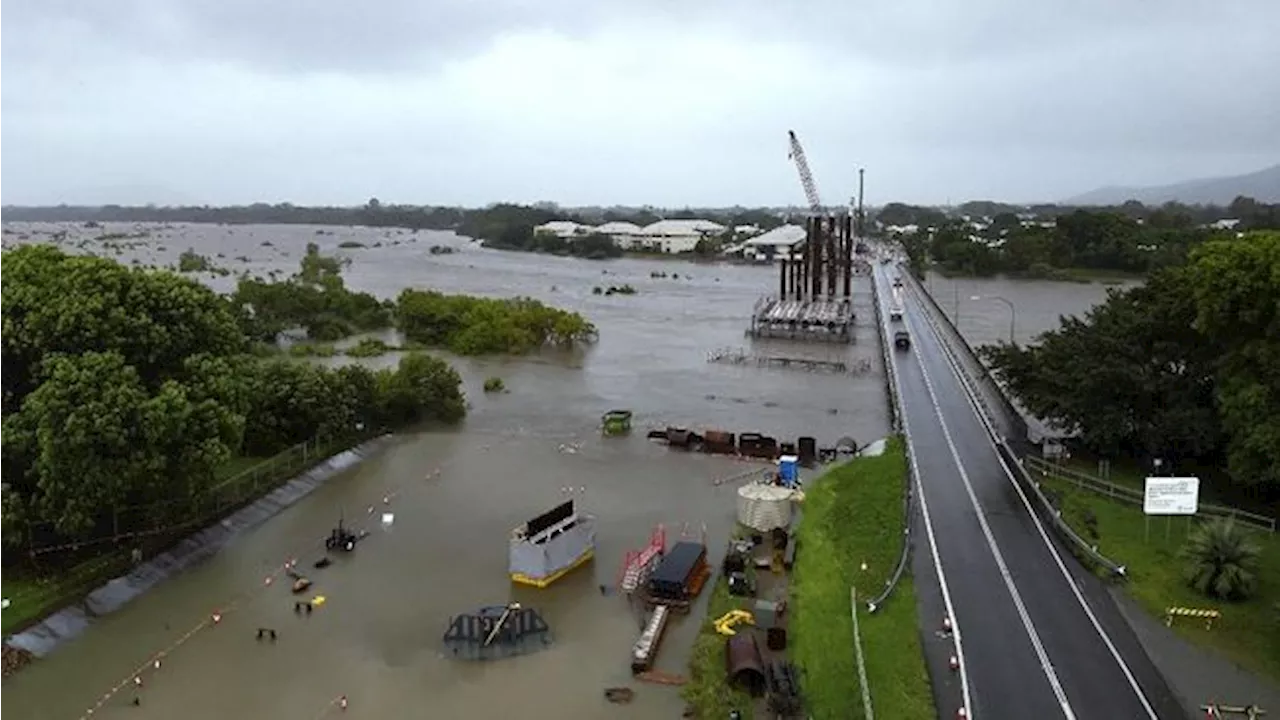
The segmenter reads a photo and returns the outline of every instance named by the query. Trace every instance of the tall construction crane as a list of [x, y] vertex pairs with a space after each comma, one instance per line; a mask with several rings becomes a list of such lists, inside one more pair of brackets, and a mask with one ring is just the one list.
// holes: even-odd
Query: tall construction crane
[[788, 132], [790, 147], [789, 159], [794, 160], [811, 212], [815, 215], [823, 215], [823, 209], [814, 180], [806, 159], [804, 151], [795, 132], [790, 130]]

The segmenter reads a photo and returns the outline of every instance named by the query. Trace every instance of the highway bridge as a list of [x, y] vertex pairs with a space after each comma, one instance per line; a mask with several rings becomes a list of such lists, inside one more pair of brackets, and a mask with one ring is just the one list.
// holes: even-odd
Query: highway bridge
[[[938, 595], [955, 631], [944, 646], [957, 657], [959, 682], [941, 691], [973, 718], [1000, 720], [1098, 719], [1149, 720], [1186, 717], [1098, 578], [1089, 573], [1063, 545], [1015, 475], [1021, 471], [1012, 453], [1001, 447], [961, 370], [959, 355], [945, 345], [923, 289], [899, 265], [876, 265], [873, 272], [885, 341], [904, 328], [912, 339], [908, 349], [891, 349], [903, 433], [907, 436], [922, 537], [915, 539], [917, 578], [924, 608], [931, 604], [926, 594]], [[899, 275], [904, 286], [902, 320], [890, 320], [891, 286]], [[935, 577], [919, 577], [925, 552]], [[952, 717], [956, 710], [939, 706], [941, 717]]]

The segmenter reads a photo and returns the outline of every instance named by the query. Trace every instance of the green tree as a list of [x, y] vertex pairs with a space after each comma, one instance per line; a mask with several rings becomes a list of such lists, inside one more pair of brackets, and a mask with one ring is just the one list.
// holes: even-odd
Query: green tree
[[400, 328], [407, 338], [425, 345], [448, 348], [453, 352], [464, 355], [503, 353], [521, 354], [546, 345], [570, 345], [592, 341], [595, 336], [595, 328], [579, 314], [550, 307], [530, 298], [496, 299], [480, 298], [409, 289], [401, 292], [397, 302], [396, 317]]
[[1253, 594], [1257, 586], [1257, 565], [1261, 551], [1231, 519], [1215, 519], [1199, 525], [1192, 533], [1180, 553], [1185, 564], [1184, 577], [1191, 587], [1209, 597], [1232, 601], [1245, 600]]
[[108, 259], [66, 255], [54, 247], [33, 245], [4, 252], [8, 271], [3, 298], [3, 381], [6, 412], [16, 410], [42, 374], [41, 361], [54, 354], [78, 355], [87, 352], [117, 352], [138, 374], [145, 386], [155, 388], [166, 379], [180, 375], [187, 357], [202, 353], [225, 355], [241, 351], [246, 344], [236, 319], [226, 301], [207, 287], [173, 273], [130, 270]]
[[346, 417], [342, 403], [343, 398], [334, 395], [332, 385], [326, 376], [330, 371], [316, 365], [277, 359], [259, 362], [250, 381], [252, 405], [246, 419], [244, 438], [244, 452], [249, 455], [266, 456], [308, 439], [322, 432], [332, 435], [348, 429], [340, 426]]
[[1171, 460], [1200, 458], [1215, 452], [1221, 441], [1220, 425], [1212, 402], [1214, 347], [1187, 322], [1196, 312], [1184, 271], [1171, 269], [1153, 275], [1145, 286], [1109, 294], [1108, 300], [1081, 318], [1063, 317], [1061, 329], [1041, 335], [1037, 344], [1022, 346], [1001, 344], [979, 348], [979, 353], [1030, 412], [1066, 430], [1080, 432], [1082, 441], [1090, 450], [1109, 456], [1163, 457]]
[[19, 458], [31, 461], [15, 491], [26, 495], [30, 504], [61, 533], [74, 536], [90, 529], [103, 510], [129, 504], [194, 495], [201, 489], [201, 482], [212, 477], [214, 468], [230, 456], [230, 444], [238, 433], [238, 420], [212, 400], [192, 402], [179, 382], [167, 380], [154, 397], [149, 394], [138, 373], [117, 353], [90, 352], [75, 356], [57, 356], [46, 363], [47, 378], [26, 399], [19, 414], [6, 418], [5, 435], [15, 431]]
[[1280, 486], [1280, 363], [1280, 232], [1261, 232], [1236, 239], [1211, 242], [1193, 252], [1188, 285], [1196, 303], [1190, 314], [1197, 328], [1218, 350], [1216, 400], [1230, 441], [1227, 456], [1232, 475], [1241, 483]]
[[391, 426], [402, 426], [430, 420], [451, 423], [461, 420], [466, 411], [465, 399], [461, 390], [461, 378], [453, 368], [438, 358], [422, 353], [412, 353], [403, 357], [395, 371], [384, 371], [378, 375], [378, 390], [383, 416]]

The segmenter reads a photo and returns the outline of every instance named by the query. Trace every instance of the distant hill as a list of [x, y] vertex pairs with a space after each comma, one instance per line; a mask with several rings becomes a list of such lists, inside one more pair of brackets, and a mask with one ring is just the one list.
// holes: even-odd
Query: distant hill
[[1246, 196], [1265, 203], [1280, 203], [1280, 164], [1256, 172], [1235, 176], [1192, 180], [1163, 186], [1138, 188], [1116, 187], [1101, 188], [1065, 200], [1062, 204], [1077, 206], [1119, 205], [1128, 200], [1137, 200], [1146, 205], [1158, 205], [1172, 201], [1193, 205], [1205, 205], [1210, 204], [1225, 206], [1238, 196]]

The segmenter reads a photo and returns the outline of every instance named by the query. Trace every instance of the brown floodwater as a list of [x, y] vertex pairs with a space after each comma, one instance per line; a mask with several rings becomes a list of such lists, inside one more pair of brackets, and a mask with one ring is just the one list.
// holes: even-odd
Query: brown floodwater
[[[823, 446], [848, 435], [864, 445], [888, 432], [868, 287], [859, 282], [857, 343], [849, 347], [750, 343], [742, 337], [753, 302], [775, 286], [773, 269], [654, 260], [586, 261], [484, 250], [449, 233], [353, 228], [112, 224], [105, 228], [8, 223], [4, 242], [49, 242], [57, 230], [68, 231], [58, 244], [130, 262], [167, 265], [189, 246], [233, 272], [293, 271], [308, 241], [353, 259], [345, 274], [350, 287], [390, 297], [407, 286], [495, 296], [526, 295], [582, 312], [600, 328], [600, 343], [586, 351], [515, 358], [454, 359], [466, 385], [472, 412], [456, 431], [409, 433], [194, 569], [162, 584], [4, 683], [4, 710], [19, 718], [78, 718], [137, 667], [237, 595], [250, 594], [216, 626], [198, 633], [146, 673], [140, 692], [127, 688], [103, 704], [93, 717], [210, 719], [236, 716], [307, 720], [338, 712], [330, 701], [345, 693], [352, 718], [423, 717], [678, 717], [683, 706], [676, 688], [631, 682], [627, 656], [640, 622], [622, 599], [598, 589], [614, 582], [624, 551], [641, 545], [654, 524], [706, 535], [713, 549], [725, 543], [733, 522], [735, 485], [713, 482], [751, 467], [729, 459], [670, 451], [643, 439], [647, 428], [674, 425], [760, 431], [786, 439], [813, 434]], [[508, 530], [569, 494], [599, 519], [597, 560], [544, 591], [513, 588], [505, 575]], [[514, 599], [540, 610], [556, 637], [551, 650], [479, 665], [445, 658], [439, 640], [451, 615]], [[263, 587], [263, 578], [295, 553], [305, 568], [317, 554], [299, 552], [326, 533], [340, 514], [369, 523], [374, 532], [355, 554], [311, 575], [327, 601], [309, 617], [295, 617], [287, 587]], [[968, 295], [1002, 294], [1018, 304], [1020, 333], [1051, 328], [1059, 312], [1081, 312], [1103, 295], [1101, 285], [991, 281], [965, 286]], [[873, 371], [856, 376], [707, 363], [708, 352], [742, 345], [754, 353], [871, 361]], [[681, 674], [700, 618], [696, 611], [674, 623], [658, 654], [658, 669]], [[635, 410], [635, 430], [630, 438], [601, 438], [598, 417], [615, 406]], [[629, 706], [608, 705], [602, 688], [623, 683], [638, 689]], [[974, 301], [970, 312], [998, 329], [1005, 307]], [[592, 287], [626, 284], [637, 287], [638, 295], [594, 296]], [[509, 392], [485, 395], [479, 387], [492, 375], [503, 377]], [[262, 625], [278, 629], [277, 643], [258, 643], [253, 632]], [[234, 277], [202, 276], [221, 290], [230, 287]], [[104, 233], [146, 234], [132, 239], [95, 240]], [[435, 244], [457, 247], [455, 254], [429, 254]], [[389, 527], [374, 521], [383, 511], [395, 513]], [[391, 355], [364, 361], [376, 365], [395, 363]], [[365, 248], [336, 249], [341, 242], [362, 242]]]

